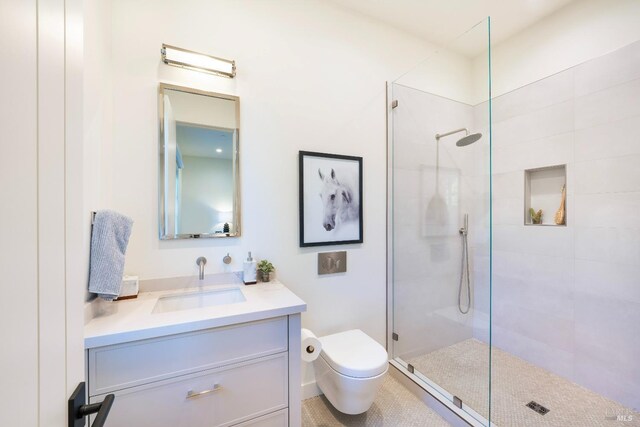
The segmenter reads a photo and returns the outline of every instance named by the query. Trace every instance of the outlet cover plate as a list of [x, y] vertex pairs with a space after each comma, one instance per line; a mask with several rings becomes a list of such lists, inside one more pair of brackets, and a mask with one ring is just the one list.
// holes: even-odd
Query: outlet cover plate
[[330, 252], [318, 253], [318, 275], [332, 274], [339, 273], [345, 273], [347, 270], [347, 251], [336, 251]]

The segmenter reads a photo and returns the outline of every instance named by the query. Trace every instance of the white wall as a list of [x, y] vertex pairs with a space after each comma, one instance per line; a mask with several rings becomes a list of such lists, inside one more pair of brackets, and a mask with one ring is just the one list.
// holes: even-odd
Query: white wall
[[[97, 1], [84, 1], [84, 8], [83, 12], [84, 26], [83, 64], [84, 68], [83, 91], [83, 134], [82, 171], [85, 178], [82, 182], [82, 213], [85, 226], [82, 231], [83, 246], [87, 251], [80, 254], [83, 264], [87, 267], [85, 272], [88, 281], [89, 246], [90, 238], [90, 212], [108, 207], [107, 201], [111, 198], [113, 188], [111, 178], [111, 169], [113, 154], [115, 147], [112, 143], [113, 129], [113, 118], [111, 56], [112, 52], [111, 29], [111, 8], [109, 2]], [[88, 300], [92, 297], [87, 290], [84, 297]]]
[[[640, 2], [636, 0], [581, 0], [572, 2], [563, 8], [507, 40], [492, 47], [492, 96], [498, 96], [571, 67], [613, 51], [635, 41], [640, 39]], [[487, 79], [487, 55], [483, 54], [474, 59], [473, 71], [475, 99], [482, 100]], [[492, 20], [492, 27], [501, 26], [500, 21]]]
[[[207, 273], [240, 269], [247, 250], [274, 263], [279, 278], [308, 303], [308, 311], [303, 316], [303, 324], [320, 335], [358, 327], [384, 345], [386, 333], [386, 130], [385, 83], [417, 65], [434, 47], [418, 39], [320, 1], [283, 0], [266, 2], [212, 1], [135, 1], [113, 0], [111, 10], [99, 15], [112, 34], [105, 39], [96, 38], [97, 49], [106, 49], [112, 56], [96, 56], [90, 67], [96, 79], [107, 81], [88, 103], [98, 113], [97, 108], [112, 102], [112, 108], [100, 117], [106, 128], [99, 138], [87, 142], [93, 152], [92, 163], [98, 155], [102, 176], [94, 176], [96, 194], [90, 208], [113, 208], [134, 218], [134, 226], [127, 254], [126, 272], [146, 279], [197, 274], [196, 257], [203, 255], [208, 258]], [[243, 234], [242, 238], [159, 242], [157, 215], [157, 85], [162, 82], [240, 96], [241, 111], [240, 132]], [[360, 156], [364, 157], [364, 243], [360, 245], [300, 249], [298, 243], [298, 175], [297, 156], [299, 149]], [[159, 50], [162, 42], [237, 60], [238, 76], [232, 80], [167, 66], [161, 62]], [[348, 249], [348, 273], [319, 278], [316, 265], [317, 251]], [[454, 90], [468, 83], [456, 82], [444, 67], [437, 72], [450, 83], [439, 87]], [[234, 260], [227, 268], [221, 261], [228, 251]], [[102, 66], [113, 72], [102, 76]], [[106, 2], [93, 8], [103, 9]]]
[[[481, 98], [476, 99], [473, 74], [474, 70], [474, 64], [472, 59], [440, 47], [429, 50], [421, 61], [395, 78], [393, 82], [412, 88], [417, 89], [471, 105], [488, 99], [488, 91], [480, 92]], [[484, 37], [487, 38], [486, 27], [478, 26], [470, 33], [464, 35], [463, 38], [483, 37], [482, 31], [484, 28]]]
[[[83, 192], [85, 196], [84, 201], [87, 218], [91, 211], [99, 209], [104, 206], [112, 194], [111, 169], [114, 147], [112, 143], [113, 128], [112, 123], [113, 118], [111, 60], [111, 9], [108, 2], [90, 1], [85, 1], [84, 16], [85, 31], [84, 36], [84, 68], [83, 97], [84, 115], [83, 119], [84, 145], [83, 162], [86, 179]], [[88, 245], [89, 234], [87, 230], [86, 238]]]

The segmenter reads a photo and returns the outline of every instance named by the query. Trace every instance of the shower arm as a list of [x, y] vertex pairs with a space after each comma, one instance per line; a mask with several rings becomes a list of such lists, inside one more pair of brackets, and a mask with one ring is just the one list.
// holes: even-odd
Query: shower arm
[[467, 128], [461, 128], [442, 134], [436, 134], [436, 141], [437, 139], [438, 143], [440, 138], [448, 136], [454, 134], [464, 131], [467, 137], [469, 134]]

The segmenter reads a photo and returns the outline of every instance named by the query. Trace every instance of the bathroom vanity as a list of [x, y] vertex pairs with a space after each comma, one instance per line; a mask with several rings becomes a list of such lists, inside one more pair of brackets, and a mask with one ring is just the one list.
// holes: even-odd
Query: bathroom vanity
[[109, 427], [150, 425], [155, 427], [202, 426], [300, 426], [300, 313], [306, 309], [306, 304], [279, 282], [254, 286], [212, 286], [193, 292], [164, 291], [141, 294], [137, 300], [113, 303], [116, 311], [93, 318], [85, 327], [85, 344], [87, 355], [87, 386], [90, 404], [100, 402], [110, 393], [116, 396], [107, 423]]

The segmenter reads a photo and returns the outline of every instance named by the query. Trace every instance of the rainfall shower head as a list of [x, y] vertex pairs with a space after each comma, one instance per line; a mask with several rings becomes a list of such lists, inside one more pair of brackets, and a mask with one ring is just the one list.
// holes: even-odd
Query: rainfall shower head
[[456, 146], [460, 147], [472, 144], [478, 140], [482, 137], [482, 133], [475, 133], [466, 136], [462, 138], [456, 142]]
[[460, 147], [469, 145], [479, 140], [483, 135], [480, 133], [469, 134], [468, 130], [465, 128], [461, 128], [456, 130], [442, 134], [436, 134], [436, 140], [439, 141], [443, 137], [447, 136], [464, 131], [467, 135], [456, 142], [456, 146]]

